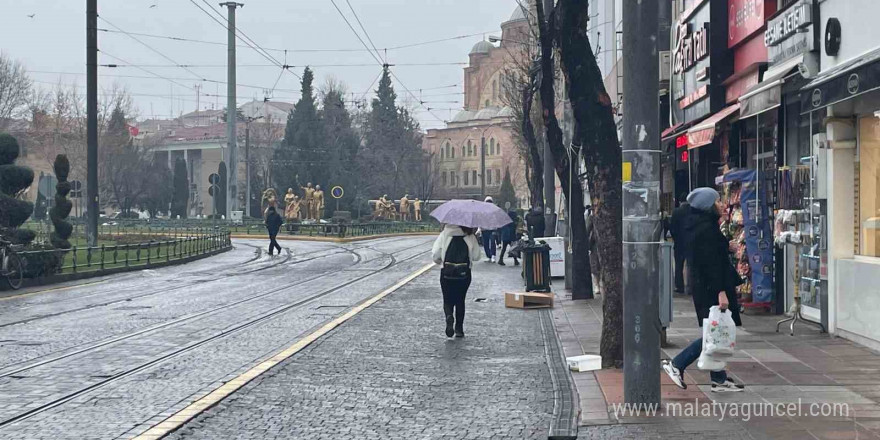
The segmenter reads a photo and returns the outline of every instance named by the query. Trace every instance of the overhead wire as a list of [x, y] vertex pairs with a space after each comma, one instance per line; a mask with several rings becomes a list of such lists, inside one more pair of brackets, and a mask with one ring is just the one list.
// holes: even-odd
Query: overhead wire
[[387, 63], [378, 58], [374, 52], [370, 51], [370, 47], [366, 44], [358, 32], [357, 32], [348, 19], [336, 3], [335, 0], [330, 0], [331, 2], [350, 29], [361, 43], [369, 52], [372, 57], [382, 66], [387, 66]]
[[379, 52], [365, 28], [358, 15], [351, 5], [349, 0], [346, 0], [346, 2], [364, 34], [374, 50], [378, 56], [384, 60], [384, 64], [387, 64], [387, 51], [386, 53], [386, 57], [383, 58], [380, 52]]

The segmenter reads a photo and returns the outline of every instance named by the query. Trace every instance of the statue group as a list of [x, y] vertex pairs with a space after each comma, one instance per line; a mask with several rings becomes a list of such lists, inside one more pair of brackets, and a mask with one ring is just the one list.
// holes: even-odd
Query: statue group
[[395, 206], [395, 201], [389, 200], [386, 193], [375, 202], [375, 209], [373, 214], [374, 218], [386, 220], [417, 221], [422, 221], [421, 212], [423, 202], [417, 198], [410, 200], [407, 193], [399, 200], [399, 208]]
[[[313, 186], [310, 182], [305, 186], [300, 188], [303, 192], [302, 198], [295, 194], [293, 188], [288, 188], [283, 200], [284, 204], [283, 216], [286, 222], [291, 222], [307, 220], [312, 221], [316, 221], [324, 218], [325, 202], [324, 193], [320, 185]], [[262, 203], [264, 218], [270, 205], [278, 210], [277, 193], [274, 188], [268, 188], [263, 192]]]

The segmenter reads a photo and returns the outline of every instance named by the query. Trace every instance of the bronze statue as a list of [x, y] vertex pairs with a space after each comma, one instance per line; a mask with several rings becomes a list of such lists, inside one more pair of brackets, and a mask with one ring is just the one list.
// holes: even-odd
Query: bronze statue
[[299, 197], [294, 193], [292, 188], [289, 188], [287, 193], [284, 199], [285, 203], [285, 207], [284, 216], [285, 220], [289, 222], [299, 220], [300, 216], [300, 204]]
[[421, 216], [422, 202], [419, 198], [415, 198], [414, 203], [413, 201], [414, 214], [414, 218], [416, 222], [420, 222], [422, 220]]
[[317, 185], [313, 194], [313, 205], [314, 205], [312, 218], [316, 220], [321, 220], [324, 216], [325, 203], [324, 200], [324, 193], [321, 189], [320, 185]]
[[306, 187], [301, 187], [304, 192], [304, 197], [303, 201], [307, 219], [313, 220], [314, 198], [314, 194], [315, 190], [312, 186], [312, 182], [308, 182]]
[[409, 213], [410, 203], [408, 198], [408, 194], [405, 194], [400, 200], [400, 204], [399, 208], [400, 216], [402, 221], [409, 221]]

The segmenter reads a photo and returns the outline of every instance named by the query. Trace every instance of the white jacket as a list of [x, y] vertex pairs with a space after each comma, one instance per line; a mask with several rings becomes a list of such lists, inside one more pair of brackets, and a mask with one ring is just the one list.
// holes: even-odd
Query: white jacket
[[443, 230], [433, 244], [432, 253], [433, 261], [437, 264], [442, 264], [446, 254], [447, 249], [453, 237], [463, 236], [464, 240], [468, 247], [471, 260], [475, 262], [479, 260], [481, 256], [481, 249], [475, 236], [465, 234], [461, 227], [454, 225], [445, 225]]

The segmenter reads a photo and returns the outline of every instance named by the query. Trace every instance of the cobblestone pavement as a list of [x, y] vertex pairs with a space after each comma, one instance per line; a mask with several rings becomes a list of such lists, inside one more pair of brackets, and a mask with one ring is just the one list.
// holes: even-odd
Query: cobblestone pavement
[[316, 343], [273, 368], [171, 435], [176, 439], [254, 438], [355, 439], [520, 439], [547, 438], [554, 402], [554, 392], [545, 356], [539, 316], [548, 310], [505, 309], [503, 291], [522, 289], [517, 270], [478, 262], [467, 302], [464, 339], [445, 338], [437, 269], [429, 272], [359, 314]]
[[426, 263], [431, 237], [392, 238], [345, 245], [321, 243], [287, 242], [292, 254], [273, 258], [255, 254], [255, 247], [265, 243], [254, 241], [235, 241], [235, 251], [186, 265], [111, 277], [97, 283], [7, 298], [0, 301], [0, 438], [112, 438], [134, 436], [298, 339], [303, 334], [389, 286]]

